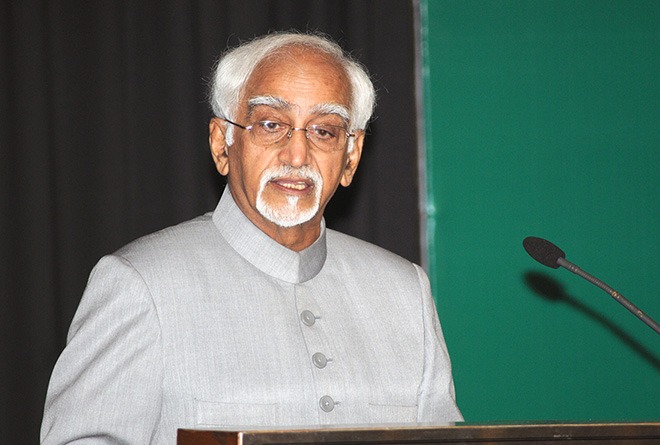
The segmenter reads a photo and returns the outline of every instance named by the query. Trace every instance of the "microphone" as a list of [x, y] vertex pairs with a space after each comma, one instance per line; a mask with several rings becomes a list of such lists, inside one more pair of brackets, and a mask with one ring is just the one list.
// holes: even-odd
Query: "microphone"
[[565, 259], [565, 253], [559, 248], [552, 243], [544, 239], [536, 237], [528, 237], [523, 240], [523, 246], [526, 251], [533, 259], [546, 266], [556, 269], [560, 266], [580, 276], [605, 291], [617, 301], [635, 315], [657, 333], [660, 334], [660, 325], [645, 314], [638, 308], [618, 292], [613, 289], [600, 280], [589, 274]]

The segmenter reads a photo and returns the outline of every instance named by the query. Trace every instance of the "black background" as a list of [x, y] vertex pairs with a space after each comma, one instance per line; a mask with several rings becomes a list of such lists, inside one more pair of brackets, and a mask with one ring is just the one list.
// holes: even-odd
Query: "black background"
[[207, 81], [213, 63], [225, 48], [272, 30], [315, 30], [330, 35], [368, 67], [379, 93], [376, 119], [371, 123], [360, 168], [351, 188], [339, 190], [326, 211], [328, 226], [381, 245], [413, 261], [420, 261], [414, 86], [414, 46], [413, 3], [404, 0], [226, 1], [107, 2], [18, 0], [3, 3], [0, 10], [0, 225], [0, 343], [2, 347], [0, 370], [0, 441], [13, 444], [36, 443], [50, 371], [65, 343], [66, 333], [92, 267], [102, 255], [113, 251], [133, 239], [214, 209], [225, 182], [215, 171], [208, 149], [208, 121], [211, 115], [206, 101]]

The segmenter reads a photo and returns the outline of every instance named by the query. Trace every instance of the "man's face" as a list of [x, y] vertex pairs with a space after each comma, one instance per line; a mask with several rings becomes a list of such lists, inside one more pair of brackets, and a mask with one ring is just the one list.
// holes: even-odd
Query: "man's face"
[[[223, 174], [228, 174], [229, 187], [237, 204], [250, 220], [281, 244], [299, 250], [310, 244], [318, 237], [323, 211], [340, 183], [345, 186], [350, 184], [361, 153], [363, 132], [357, 134], [354, 150], [348, 155], [346, 148], [332, 152], [325, 152], [316, 148], [306, 138], [304, 131], [293, 131], [290, 139], [285, 138], [277, 144], [265, 147], [255, 143], [247, 130], [234, 128], [234, 143], [224, 151], [224, 137], [228, 123], [215, 118], [211, 123], [211, 145], [218, 169]], [[329, 124], [347, 127], [346, 113], [350, 108], [351, 98], [349, 84], [344, 72], [325, 56], [309, 50], [299, 50], [292, 56], [276, 56], [258, 65], [245, 86], [236, 118], [237, 123], [247, 126], [257, 121], [272, 121], [285, 123], [301, 129], [314, 124]]]

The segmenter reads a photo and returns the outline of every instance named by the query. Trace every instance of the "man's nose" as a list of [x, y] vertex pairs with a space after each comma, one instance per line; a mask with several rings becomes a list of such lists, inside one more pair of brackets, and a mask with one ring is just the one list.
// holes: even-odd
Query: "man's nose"
[[306, 129], [295, 128], [291, 128], [287, 137], [283, 140], [284, 144], [279, 154], [279, 159], [281, 162], [297, 168], [309, 164], [310, 148], [309, 141], [306, 134]]

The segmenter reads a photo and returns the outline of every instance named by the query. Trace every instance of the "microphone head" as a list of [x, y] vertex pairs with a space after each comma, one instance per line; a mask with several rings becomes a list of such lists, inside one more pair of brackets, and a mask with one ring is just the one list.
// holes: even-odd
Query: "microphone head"
[[557, 261], [560, 258], [565, 258], [565, 253], [559, 248], [552, 243], [544, 239], [536, 237], [528, 237], [523, 240], [523, 246], [527, 253], [535, 260], [544, 265], [556, 269], [560, 267]]

